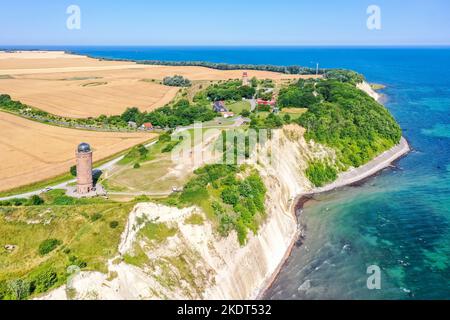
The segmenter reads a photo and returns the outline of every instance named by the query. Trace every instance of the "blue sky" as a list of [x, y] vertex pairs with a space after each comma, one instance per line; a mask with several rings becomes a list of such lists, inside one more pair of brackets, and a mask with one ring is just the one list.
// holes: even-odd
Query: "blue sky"
[[[446, 0], [337, 0], [245, 0], [210, 1], [198, 0], [48, 0], [2, 0], [0, 6], [1, 11], [0, 26], [0, 45], [446, 45], [450, 44], [450, 1]], [[66, 8], [73, 3], [81, 8], [81, 30], [67, 30], [66, 25], [67, 16]], [[374, 4], [381, 8], [382, 30], [368, 30], [366, 23], [368, 16], [366, 12], [368, 6]]]

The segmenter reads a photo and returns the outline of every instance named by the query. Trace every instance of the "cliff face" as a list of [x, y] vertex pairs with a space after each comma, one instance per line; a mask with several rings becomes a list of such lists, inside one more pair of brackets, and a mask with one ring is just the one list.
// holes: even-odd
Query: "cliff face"
[[363, 82], [359, 84], [356, 87], [365, 92], [376, 101], [380, 102], [382, 95], [374, 90], [369, 83], [365, 82]]
[[[199, 208], [178, 209], [150, 203], [138, 204], [130, 214], [127, 225], [122, 237], [117, 256], [109, 261], [109, 274], [94, 272], [80, 272], [71, 279], [68, 285], [60, 288], [42, 298], [47, 299], [240, 299], [248, 299], [255, 298], [263, 287], [267, 285], [287, 253], [297, 234], [297, 223], [293, 208], [295, 204], [295, 196], [313, 189], [303, 173], [309, 159], [315, 158], [334, 157], [332, 150], [307, 142], [303, 138], [304, 130], [295, 125], [274, 131], [272, 140], [258, 148], [259, 153], [253, 154], [250, 163], [257, 168], [268, 190], [266, 204], [267, 217], [257, 235], [249, 235], [248, 243], [241, 248], [234, 232], [227, 238], [220, 238]], [[157, 241], [149, 241], [141, 236], [142, 228], [150, 222], [163, 224], [173, 231], [167, 238]], [[189, 223], [191, 215], [204, 216], [203, 222], [195, 224]]]

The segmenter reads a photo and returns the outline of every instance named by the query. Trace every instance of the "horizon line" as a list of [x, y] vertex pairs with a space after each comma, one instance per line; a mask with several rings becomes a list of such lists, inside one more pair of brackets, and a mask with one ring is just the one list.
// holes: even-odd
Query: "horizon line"
[[40, 47], [250, 47], [307, 47], [319, 47], [323, 48], [332, 47], [358, 47], [362, 48], [379, 47], [431, 47], [450, 47], [450, 43], [439, 43], [433, 44], [419, 43], [417, 44], [0, 44], [0, 47]]

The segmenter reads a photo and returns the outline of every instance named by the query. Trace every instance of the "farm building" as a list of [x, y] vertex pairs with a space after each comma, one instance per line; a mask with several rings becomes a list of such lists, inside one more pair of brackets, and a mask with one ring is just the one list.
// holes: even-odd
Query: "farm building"
[[151, 124], [153, 123], [151, 123], [147, 122], [149, 123], [144, 123], [141, 127], [141, 129], [150, 131], [154, 129], [153, 125]]
[[224, 102], [222, 101], [216, 101], [215, 103], [214, 101], [213, 110], [216, 112], [224, 113], [222, 112], [228, 112], [228, 110], [225, 106]]

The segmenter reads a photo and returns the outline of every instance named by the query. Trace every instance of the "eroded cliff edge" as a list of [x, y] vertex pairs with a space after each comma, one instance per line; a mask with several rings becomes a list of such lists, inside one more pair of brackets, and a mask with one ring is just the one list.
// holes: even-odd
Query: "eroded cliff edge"
[[[119, 247], [119, 255], [108, 262], [109, 273], [83, 272], [74, 275], [67, 285], [53, 291], [43, 298], [50, 299], [245, 299], [255, 298], [280, 265], [297, 234], [297, 223], [293, 208], [296, 196], [312, 190], [312, 185], [303, 173], [309, 160], [333, 156], [332, 150], [313, 143], [307, 143], [303, 137], [304, 130], [295, 124], [274, 131], [273, 139], [261, 147], [258, 154], [272, 154], [272, 158], [253, 155], [250, 162], [259, 172], [268, 190], [265, 204], [267, 216], [257, 235], [251, 234], [245, 246], [240, 246], [235, 233], [223, 238], [218, 235], [209, 221], [205, 218], [202, 224], [196, 225], [187, 222], [191, 215], [206, 215], [198, 208], [179, 209], [152, 203], [138, 204], [131, 213]], [[172, 230], [176, 230], [175, 234], [161, 242], [155, 241], [144, 241], [139, 236], [140, 230], [150, 221], [167, 224]], [[126, 257], [130, 255], [141, 258], [135, 261]]]
[[[251, 234], [245, 246], [240, 246], [234, 231], [226, 239], [220, 236], [201, 210], [195, 207], [180, 209], [152, 203], [142, 203], [137, 205], [131, 213], [119, 247], [119, 254], [108, 262], [108, 273], [88, 272], [75, 273], [66, 286], [59, 288], [42, 298], [46, 299], [253, 299], [268, 285], [285, 258], [297, 236], [298, 228], [294, 210], [296, 199], [300, 195], [328, 190], [363, 179], [388, 166], [395, 160], [409, 151], [409, 145], [404, 138], [399, 145], [384, 153], [366, 165], [357, 169], [352, 169], [340, 175], [335, 186], [331, 185], [322, 190], [315, 189], [304, 173], [311, 161], [326, 159], [330, 161], [336, 158], [334, 150], [304, 139], [304, 129], [296, 125], [289, 125], [273, 131], [273, 138], [261, 147], [251, 157], [248, 163], [257, 169], [267, 188], [267, 193], [265, 205], [267, 216], [256, 236]], [[157, 223], [167, 225], [168, 231], [163, 239], [145, 240], [140, 233], [147, 223]], [[189, 222], [193, 216], [202, 216], [201, 223]], [[364, 87], [365, 91], [371, 89], [368, 85]]]

